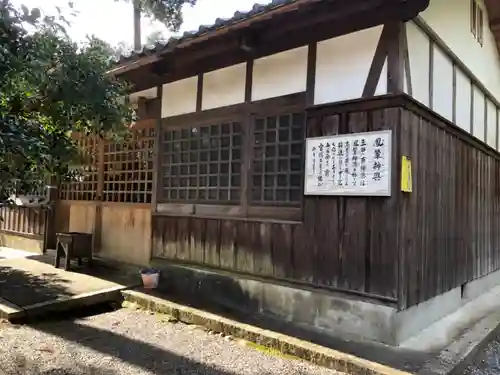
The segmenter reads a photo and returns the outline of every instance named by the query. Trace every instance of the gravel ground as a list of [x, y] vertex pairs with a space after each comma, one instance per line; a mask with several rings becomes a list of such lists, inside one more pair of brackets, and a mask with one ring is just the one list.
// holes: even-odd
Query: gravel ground
[[500, 336], [498, 336], [490, 342], [474, 359], [472, 363], [466, 370], [463, 375], [500, 375]]
[[212, 335], [198, 327], [163, 321], [157, 316], [138, 311], [121, 309], [116, 311], [102, 313], [94, 316], [62, 321], [49, 321], [25, 325], [13, 326], [6, 323], [0, 326], [0, 367], [6, 374], [47, 375], [79, 375], [88, 374], [119, 375], [162, 374], [253, 375], [331, 375], [340, 373], [300, 361], [271, 355], [217, 335]]

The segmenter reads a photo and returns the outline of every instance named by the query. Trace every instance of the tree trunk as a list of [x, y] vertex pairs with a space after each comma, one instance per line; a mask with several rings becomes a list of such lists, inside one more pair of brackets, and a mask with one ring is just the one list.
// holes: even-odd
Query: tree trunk
[[142, 47], [141, 40], [141, 11], [140, 4], [139, 0], [134, 0], [133, 4], [134, 12], [134, 49], [136, 51], [140, 51]]

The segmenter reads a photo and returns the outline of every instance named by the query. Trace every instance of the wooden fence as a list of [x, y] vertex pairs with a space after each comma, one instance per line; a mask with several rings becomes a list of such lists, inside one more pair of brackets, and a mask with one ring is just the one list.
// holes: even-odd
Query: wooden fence
[[8, 233], [30, 237], [34, 239], [43, 240], [47, 221], [47, 210], [42, 208], [24, 207], [6, 207], [0, 207], [0, 232]]

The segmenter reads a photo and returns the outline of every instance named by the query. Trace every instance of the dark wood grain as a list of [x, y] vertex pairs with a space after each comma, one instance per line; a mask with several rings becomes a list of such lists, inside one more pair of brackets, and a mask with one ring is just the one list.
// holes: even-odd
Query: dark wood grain
[[[187, 263], [305, 285], [393, 302], [397, 301], [400, 308], [410, 307], [500, 269], [500, 235], [497, 229], [500, 224], [500, 155], [460, 129], [404, 95], [398, 95], [309, 108], [307, 132], [308, 137], [332, 134], [391, 129], [393, 135], [391, 197], [367, 197], [305, 196], [302, 203], [300, 223], [271, 220], [190, 217], [153, 215], [153, 241], [155, 255], [175, 262]], [[403, 154], [412, 161], [413, 192], [402, 193], [400, 187], [401, 158]]]

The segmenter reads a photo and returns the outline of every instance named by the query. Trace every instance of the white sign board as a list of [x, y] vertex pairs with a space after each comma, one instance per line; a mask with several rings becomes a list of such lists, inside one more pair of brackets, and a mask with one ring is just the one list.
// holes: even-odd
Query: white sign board
[[392, 147], [391, 130], [382, 131], [347, 134], [306, 139], [306, 165], [304, 191], [304, 195], [329, 195], [390, 196], [391, 170], [391, 151]]

